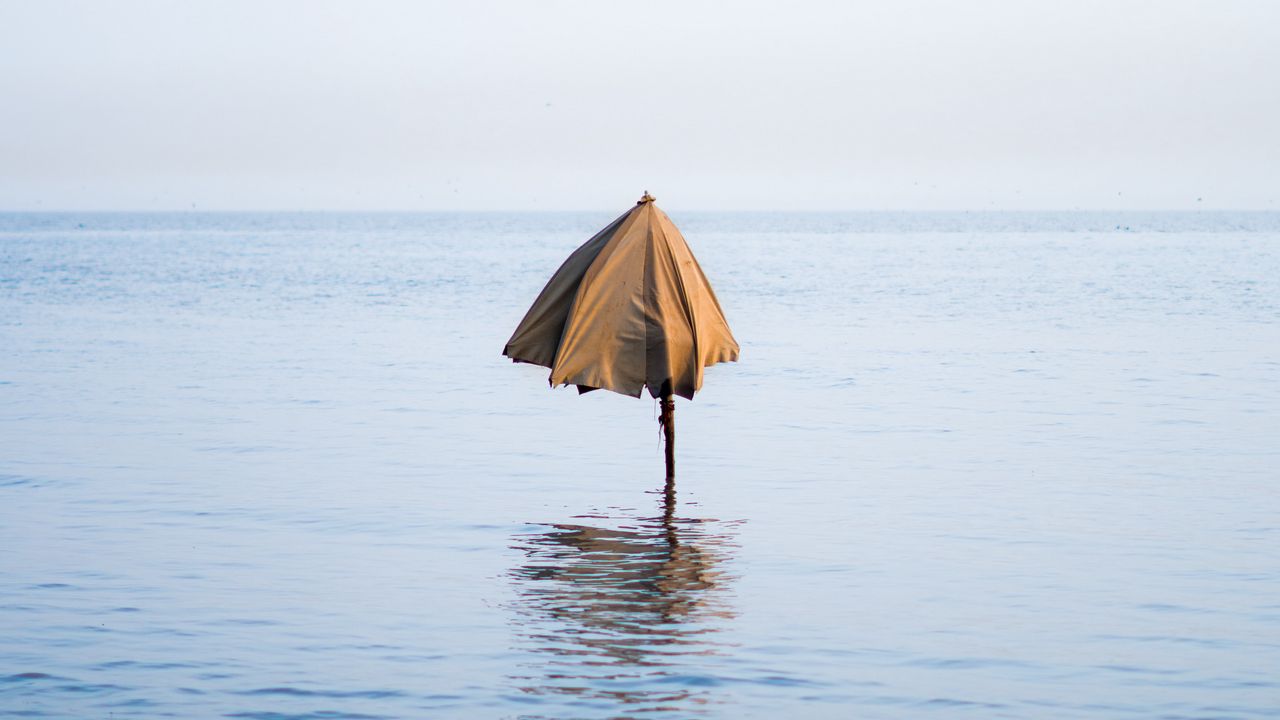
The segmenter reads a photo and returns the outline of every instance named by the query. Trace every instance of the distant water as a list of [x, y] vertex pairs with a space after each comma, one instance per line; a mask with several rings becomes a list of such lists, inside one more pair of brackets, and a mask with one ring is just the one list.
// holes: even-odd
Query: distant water
[[702, 394], [677, 406], [680, 475], [674, 499], [662, 494], [662, 456], [653, 401], [546, 388], [546, 371], [499, 357], [508, 335], [560, 260], [614, 215], [598, 214], [0, 214], [0, 718], [340, 718], [1280, 718], [1280, 215], [1263, 213], [674, 214], [715, 287], [742, 347], [742, 362], [710, 368]]

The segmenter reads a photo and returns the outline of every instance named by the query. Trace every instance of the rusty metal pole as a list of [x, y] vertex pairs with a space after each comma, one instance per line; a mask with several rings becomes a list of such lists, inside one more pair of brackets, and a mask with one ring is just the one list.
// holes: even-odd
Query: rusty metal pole
[[675, 439], [674, 408], [675, 404], [673, 396], [668, 393], [661, 398], [661, 411], [659, 421], [664, 433], [665, 443], [666, 479], [668, 483], [673, 483], [675, 476], [675, 458], [674, 449]]

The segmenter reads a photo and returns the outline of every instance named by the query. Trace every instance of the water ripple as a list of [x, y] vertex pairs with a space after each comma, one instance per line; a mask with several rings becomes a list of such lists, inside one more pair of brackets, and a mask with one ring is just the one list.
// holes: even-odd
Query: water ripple
[[566, 697], [585, 703], [603, 701], [627, 707], [629, 712], [701, 714], [718, 701], [715, 690], [728, 681], [724, 676], [688, 671], [688, 660], [716, 655], [728, 649], [714, 637], [734, 616], [726, 592], [735, 578], [726, 568], [734, 548], [731, 523], [677, 517], [674, 490], [669, 485], [660, 516], [638, 516], [591, 513], [578, 519], [610, 520], [609, 525], [554, 523], [514, 537], [512, 547], [520, 551], [525, 560], [508, 574], [519, 599], [514, 608], [522, 640], [535, 656], [528, 666], [541, 672], [511, 676], [523, 694], [532, 697]]
[[251, 720], [389, 720], [391, 715], [363, 715], [356, 712], [344, 712], [336, 710], [318, 710], [313, 712], [231, 712], [223, 717], [246, 717]]
[[261, 695], [277, 695], [301, 697], [340, 698], [355, 698], [374, 699], [404, 697], [404, 693], [392, 690], [374, 690], [352, 691], [328, 690], [315, 690], [285, 686], [254, 689], [239, 692], [235, 694], [252, 696]]

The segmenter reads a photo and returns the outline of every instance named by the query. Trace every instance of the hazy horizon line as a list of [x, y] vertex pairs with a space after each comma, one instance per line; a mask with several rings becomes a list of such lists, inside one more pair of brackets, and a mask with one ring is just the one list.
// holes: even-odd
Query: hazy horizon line
[[[551, 208], [529, 209], [507, 208], [473, 209], [453, 208], [417, 209], [377, 208], [359, 209], [221, 208], [62, 208], [17, 209], [0, 208], [0, 214], [63, 214], [86, 213], [113, 214], [199, 214], [203, 213], [248, 214], [491, 214], [588, 213], [618, 211], [618, 206], [611, 206], [609, 210], [602, 208]], [[929, 208], [925, 209], [893, 208], [772, 209], [768, 208], [675, 208], [675, 212], [685, 213], [794, 214], [860, 214], [883, 213], [923, 214], [972, 213], [1036, 214], [1044, 213], [1280, 213], [1280, 208], [1255, 208], [1209, 207], [1189, 209], [1183, 208], [1129, 208], [1119, 209], [1076, 207], [1021, 209], [971, 208]]]

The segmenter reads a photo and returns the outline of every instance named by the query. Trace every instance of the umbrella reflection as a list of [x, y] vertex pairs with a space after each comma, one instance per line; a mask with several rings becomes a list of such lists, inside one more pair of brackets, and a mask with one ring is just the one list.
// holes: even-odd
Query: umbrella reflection
[[515, 618], [523, 641], [534, 649], [539, 659], [530, 665], [531, 674], [514, 678], [525, 694], [591, 705], [602, 702], [612, 705], [608, 717], [619, 717], [618, 713], [695, 713], [713, 700], [709, 684], [697, 682], [699, 656], [717, 655], [722, 647], [713, 636], [734, 616], [724, 597], [731, 577], [720, 568], [734, 548], [730, 534], [734, 523], [676, 517], [675, 489], [669, 485], [658, 517], [632, 517], [603, 514], [578, 517], [598, 524], [545, 524], [540, 531], [517, 536], [513, 547], [524, 553], [523, 563], [509, 573], [518, 595]]

